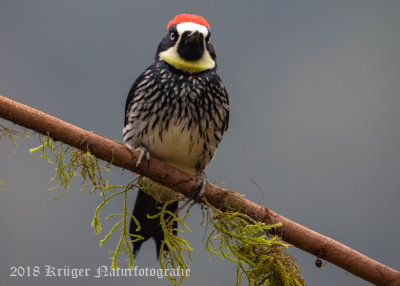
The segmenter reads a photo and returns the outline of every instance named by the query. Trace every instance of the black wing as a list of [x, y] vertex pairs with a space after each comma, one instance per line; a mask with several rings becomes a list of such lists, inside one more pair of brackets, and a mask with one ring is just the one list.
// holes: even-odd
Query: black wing
[[222, 129], [221, 127], [222, 132], [223, 132], [227, 131], [229, 123], [229, 97], [227, 93], [226, 89], [220, 77], [216, 74], [215, 73], [216, 79], [216, 81], [215, 85], [217, 86], [216, 91], [219, 95], [218, 94], [218, 98], [222, 105], [225, 114], [222, 114], [223, 118], [221, 118], [222, 124]]
[[141, 74], [139, 76], [135, 81], [130, 90], [127, 97], [125, 107], [124, 126], [126, 126], [128, 122], [129, 114], [131, 106], [133, 103], [134, 102], [133, 99], [135, 95], [135, 91], [140, 83], [144, 80], [146, 72], [148, 72], [149, 69], [153, 69], [155, 64], [153, 64], [150, 66]]

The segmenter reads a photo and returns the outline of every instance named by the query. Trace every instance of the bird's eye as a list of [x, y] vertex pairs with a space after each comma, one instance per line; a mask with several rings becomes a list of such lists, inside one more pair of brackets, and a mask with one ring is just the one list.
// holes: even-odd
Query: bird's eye
[[206, 40], [206, 43], [210, 43], [210, 35], [208, 35], [205, 40]]
[[176, 33], [172, 32], [170, 34], [170, 40], [173, 40], [171, 41], [175, 40], [176, 35], [174, 34]]

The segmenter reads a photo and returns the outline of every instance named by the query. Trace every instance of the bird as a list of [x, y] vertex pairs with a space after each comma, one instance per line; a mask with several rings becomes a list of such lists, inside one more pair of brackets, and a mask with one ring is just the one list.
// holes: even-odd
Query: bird
[[[196, 187], [192, 190], [197, 192], [197, 198], [201, 199], [205, 189], [206, 178], [205, 169], [215, 155], [216, 150], [229, 123], [229, 101], [226, 89], [221, 79], [217, 73], [216, 54], [210, 38], [211, 34], [210, 26], [204, 18], [198, 15], [190, 14], [179, 14], [167, 23], [167, 32], [158, 45], [154, 61], [134, 82], [129, 92], [126, 100], [123, 133], [123, 141], [126, 146], [141, 153], [135, 167], [140, 165], [143, 160], [149, 161], [151, 157], [159, 159], [196, 177]], [[179, 198], [177, 193], [171, 189], [160, 185], [147, 178], [143, 178], [144, 188], [139, 189], [132, 213], [140, 224], [140, 230], [137, 229], [136, 222], [131, 218], [129, 233], [142, 236], [143, 240], [133, 241], [133, 255], [136, 256], [143, 242], [151, 238], [155, 240], [158, 260], [159, 259], [164, 234], [159, 218], [151, 219], [146, 216], [159, 213], [162, 203]], [[167, 206], [167, 210], [176, 214], [178, 207], [178, 200]], [[177, 222], [172, 225], [173, 232], [176, 236]], [[168, 247], [164, 245], [162, 252], [168, 251]]]

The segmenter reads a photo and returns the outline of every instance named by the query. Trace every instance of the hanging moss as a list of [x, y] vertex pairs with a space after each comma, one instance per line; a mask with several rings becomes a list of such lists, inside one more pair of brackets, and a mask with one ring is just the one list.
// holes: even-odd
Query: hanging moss
[[15, 140], [22, 134], [25, 134], [26, 136], [26, 130], [20, 131], [17, 130], [13, 128], [4, 126], [5, 125], [0, 124], [0, 142], [4, 136], [6, 138], [11, 142], [14, 152], [16, 151], [17, 144]]
[[[207, 204], [203, 209], [203, 216], [207, 221], [207, 225], [211, 226], [205, 242], [208, 251], [222, 258], [236, 263], [236, 285], [240, 284], [245, 276], [249, 285], [305, 285], [304, 281], [300, 274], [299, 268], [294, 262], [294, 258], [286, 252], [288, 245], [281, 241], [279, 237], [267, 234], [281, 224], [269, 225], [258, 222], [243, 214], [232, 210], [223, 212]], [[100, 213], [111, 199], [123, 196], [123, 208], [122, 213], [108, 215], [105, 220], [116, 220], [111, 228], [100, 242], [100, 246], [104, 245], [112, 235], [120, 235], [120, 238], [114, 250], [110, 251], [111, 267], [118, 268], [117, 261], [119, 256], [124, 254], [127, 258], [128, 267], [133, 267], [134, 263], [131, 242], [143, 239], [140, 235], [130, 234], [128, 228], [129, 220], [133, 219], [137, 226], [136, 230], [140, 230], [140, 223], [127, 209], [127, 192], [135, 189], [143, 188], [139, 177], [128, 185], [113, 185], [102, 175], [103, 171], [110, 171], [111, 165], [98, 159], [88, 152], [65, 146], [61, 143], [56, 143], [50, 138], [46, 136], [42, 138], [42, 145], [29, 151], [33, 153], [41, 151], [41, 156], [51, 164], [56, 166], [53, 180], [58, 183], [53, 189], [61, 187], [63, 191], [60, 197], [64, 196], [74, 176], [82, 178], [83, 189], [87, 188], [87, 184], [91, 185], [91, 191], [97, 190], [103, 201], [97, 206], [92, 223], [94, 229], [97, 234], [102, 232]], [[173, 285], [181, 285], [187, 277], [185, 273], [189, 266], [187, 261], [192, 259], [191, 255], [192, 249], [188, 242], [182, 235], [186, 231], [191, 231], [185, 221], [193, 204], [188, 207], [184, 215], [170, 212], [166, 207], [173, 201], [169, 201], [162, 206], [159, 213], [148, 217], [152, 219], [160, 219], [165, 236], [161, 250], [165, 244], [170, 251], [160, 254], [160, 266], [164, 269], [168, 268], [181, 269], [183, 274], [179, 276], [165, 276]], [[178, 227], [174, 229], [173, 226], [176, 221]], [[178, 235], [173, 235], [175, 230]], [[52, 160], [47, 154], [51, 154]]]
[[[190, 267], [187, 263], [187, 258], [192, 260], [191, 253], [193, 250], [186, 239], [182, 235], [185, 230], [190, 232], [191, 231], [185, 222], [185, 220], [189, 215], [190, 206], [183, 216], [178, 217], [178, 214], [167, 210], [167, 205], [176, 201], [172, 200], [164, 203], [159, 213], [153, 216], [149, 216], [149, 218], [160, 218], [160, 222], [164, 233], [164, 240], [162, 243], [160, 251], [160, 267], [163, 269], [180, 269], [182, 273], [178, 276], [172, 276], [167, 272], [166, 278], [175, 285], [181, 285], [188, 276], [186, 274]], [[165, 244], [170, 251], [163, 251]], [[177, 225], [177, 229], [172, 227], [176, 221]], [[176, 230], [177, 235], [173, 234]]]
[[90, 185], [89, 193], [97, 190], [103, 201], [97, 206], [93, 220], [91, 225], [98, 235], [102, 229], [99, 215], [101, 211], [111, 199], [118, 197], [122, 195], [124, 200], [122, 213], [112, 214], [106, 217], [105, 220], [119, 218], [100, 242], [100, 246], [103, 246], [117, 229], [121, 232], [121, 236], [114, 251], [110, 251], [111, 266], [117, 269], [117, 261], [119, 256], [123, 253], [127, 256], [128, 263], [128, 267], [133, 267], [133, 257], [131, 245], [132, 240], [139, 240], [144, 238], [138, 235], [129, 234], [127, 225], [132, 217], [140, 229], [140, 224], [136, 219], [127, 209], [127, 192], [137, 187], [136, 180], [127, 185], [113, 185], [103, 176], [102, 172], [111, 170], [111, 164], [98, 159], [89, 152], [87, 152], [67, 146], [60, 142], [54, 142], [49, 136], [43, 136], [41, 145], [30, 150], [31, 154], [41, 151], [41, 157], [47, 160], [50, 164], [55, 166], [55, 175], [51, 180], [56, 181], [57, 185], [49, 190], [62, 188], [62, 194], [57, 199], [64, 197], [71, 184], [73, 177], [78, 177], [82, 179], [82, 190], [86, 189]]
[[[30, 136], [27, 129], [15, 125], [11, 128], [12, 127], [6, 127], [5, 125], [1, 124], [0, 125], [0, 143], [4, 137], [5, 138], [9, 140], [12, 145], [13, 151], [16, 152], [17, 144], [16, 139], [17, 139], [22, 136], [23, 136], [24, 139], [31, 137]], [[0, 186], [4, 184], [4, 181], [0, 179]], [[0, 192], [1, 191], [5, 190], [1, 187], [0, 188]], [[1, 121], [5, 121], [3, 120], [1, 119]]]
[[236, 286], [241, 283], [243, 276], [245, 276], [249, 285], [306, 285], [300, 273], [299, 268], [294, 262], [294, 258], [286, 252], [287, 244], [283, 243], [278, 236], [268, 235], [275, 228], [281, 226], [281, 224], [268, 225], [256, 221], [241, 213], [232, 211], [222, 212], [209, 204], [205, 210], [208, 220], [212, 224], [213, 228], [210, 232], [206, 240], [206, 246], [209, 251], [223, 259], [226, 259], [237, 264], [236, 279]]

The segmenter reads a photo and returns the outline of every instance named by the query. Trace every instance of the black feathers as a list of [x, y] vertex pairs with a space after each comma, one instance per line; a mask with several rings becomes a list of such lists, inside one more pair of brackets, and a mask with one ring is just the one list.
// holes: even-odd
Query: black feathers
[[159, 53], [166, 50], [171, 47], [175, 45], [179, 38], [178, 39], [179, 36], [177, 30], [176, 25], [172, 25], [169, 29], [168, 33], [167, 33], [161, 41], [157, 49], [155, 60], [158, 61], [159, 59]]
[[[227, 94], [222, 82], [214, 69], [205, 71], [194, 75], [178, 70], [163, 61], [158, 61], [147, 68], [145, 72], [140, 75], [130, 90], [126, 103], [125, 118], [124, 141], [128, 142], [131, 137], [142, 137], [158, 128], [161, 136], [166, 132], [171, 124], [182, 126], [182, 130], [187, 129], [198, 131], [198, 135], [202, 138], [208, 138], [209, 143], [217, 146], [228, 126], [229, 114], [229, 103]], [[132, 148], [137, 148], [140, 144], [133, 144]]]
[[204, 51], [204, 48], [203, 43], [204, 39], [202, 34], [196, 31], [197, 32], [185, 32], [181, 37], [181, 39], [177, 49], [177, 51], [182, 58], [186, 60], [192, 61], [200, 59], [203, 55]]
[[[210, 34], [209, 29], [200, 28], [201, 32], [194, 30], [177, 30], [177, 25], [172, 25], [158, 47], [156, 55], [156, 61], [145, 70], [137, 79], [130, 90], [126, 101], [123, 133], [124, 143], [133, 149], [139, 148], [177, 168], [196, 176], [198, 183], [198, 193], [204, 192], [205, 180], [204, 170], [213, 157], [223, 134], [228, 129], [229, 113], [229, 102], [227, 93], [223, 84], [216, 72], [215, 54], [214, 49], [209, 40]], [[177, 195], [173, 190], [159, 185], [144, 177], [143, 181], [144, 187], [138, 194], [133, 214], [140, 223], [141, 227], [138, 231], [135, 222], [131, 222], [130, 233], [142, 235], [144, 239], [133, 243], [133, 251], [136, 255], [142, 243], [151, 237], [155, 238], [158, 256], [164, 236], [159, 219], [150, 219], [146, 216], [160, 213], [160, 202], [177, 199]], [[168, 206], [169, 212], [175, 212], [179, 206], [177, 202]], [[173, 228], [177, 228], [176, 223]]]
[[[159, 208], [163, 205], [157, 202], [152, 196], [146, 194], [142, 191], [139, 191], [133, 211], [133, 214], [140, 223], [141, 229], [137, 232], [137, 226], [135, 222], [131, 219], [130, 226], [130, 233], [134, 234], [138, 234], [142, 236], [144, 240], [140, 240], [133, 243], [133, 252], [134, 256], [136, 256], [143, 242], [147, 241], [149, 238], [153, 237], [155, 241], [156, 245], [157, 257], [159, 257], [161, 247], [164, 236], [163, 230], [160, 225], [160, 218], [153, 219], [149, 219], [146, 215], [154, 215], [160, 212]], [[171, 212], [175, 212], [178, 207], [178, 202], [175, 202], [167, 206], [167, 210]], [[175, 229], [178, 227], [175, 221], [173, 227]], [[176, 231], [173, 232], [176, 234]]]

